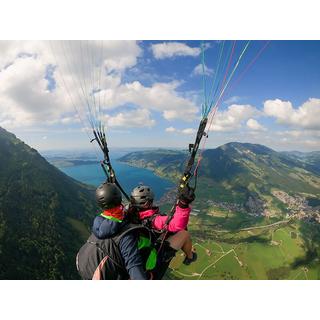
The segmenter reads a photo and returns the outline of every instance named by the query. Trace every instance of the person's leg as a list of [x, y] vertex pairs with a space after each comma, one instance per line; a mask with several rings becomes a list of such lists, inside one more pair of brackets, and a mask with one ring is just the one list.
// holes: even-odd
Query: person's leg
[[182, 230], [169, 237], [167, 240], [170, 244], [170, 245], [173, 249], [178, 250], [182, 249], [182, 251], [186, 254], [187, 258], [192, 259], [193, 255], [192, 244], [191, 238], [189, 232], [185, 230]]
[[154, 271], [154, 276], [156, 280], [162, 279], [172, 259], [175, 255], [178, 250], [182, 249], [186, 256], [183, 263], [188, 265], [197, 259], [197, 256], [192, 247], [192, 243], [190, 235], [188, 231], [182, 230], [171, 236], [167, 238], [165, 242], [158, 257], [158, 261], [156, 269]]

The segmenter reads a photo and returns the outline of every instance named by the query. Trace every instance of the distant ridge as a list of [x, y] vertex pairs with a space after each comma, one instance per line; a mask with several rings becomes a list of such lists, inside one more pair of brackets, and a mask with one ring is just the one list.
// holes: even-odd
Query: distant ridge
[[[307, 154], [303, 160], [289, 154], [275, 151], [263, 145], [247, 143], [231, 142], [214, 149], [208, 149], [203, 152], [203, 157], [199, 171], [198, 187], [197, 191], [199, 203], [210, 199], [215, 201], [236, 203], [246, 206], [253, 199], [260, 203], [269, 203], [271, 207], [282, 206], [273, 194], [274, 189], [283, 191], [287, 193], [304, 193], [316, 197], [320, 197], [320, 160], [313, 153]], [[177, 181], [182, 174], [188, 153], [180, 151], [154, 151], [132, 152], [119, 159], [134, 166], [140, 166], [152, 170], [157, 174]]]

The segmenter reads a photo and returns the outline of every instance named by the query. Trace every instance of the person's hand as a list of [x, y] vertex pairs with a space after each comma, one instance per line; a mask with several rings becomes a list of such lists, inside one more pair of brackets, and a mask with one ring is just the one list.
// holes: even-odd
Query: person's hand
[[187, 184], [180, 192], [178, 199], [179, 201], [178, 205], [181, 207], [186, 207], [195, 200], [195, 193], [193, 188], [192, 188]]

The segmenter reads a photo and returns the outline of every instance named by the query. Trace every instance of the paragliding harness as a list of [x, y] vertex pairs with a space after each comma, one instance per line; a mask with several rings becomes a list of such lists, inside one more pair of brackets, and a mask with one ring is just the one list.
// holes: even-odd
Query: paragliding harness
[[92, 234], [78, 252], [76, 259], [76, 263], [77, 269], [82, 279], [87, 280], [124, 280], [129, 279], [129, 275], [125, 267], [124, 262], [119, 247], [120, 242], [123, 237], [129, 233], [135, 231], [139, 232], [138, 248], [143, 258], [143, 261], [146, 261], [145, 270], [150, 271], [156, 267], [157, 259], [157, 252], [153, 246], [151, 241], [151, 237], [148, 229], [141, 225], [126, 224], [117, 235], [111, 238], [103, 239], [99, 239]]
[[98, 144], [104, 155], [104, 159], [100, 163], [103, 170], [107, 178], [107, 182], [114, 183], [119, 189], [122, 193], [126, 199], [126, 200], [130, 202], [130, 199], [128, 195], [121, 186], [119, 182], [116, 177], [114, 169], [112, 167], [108, 147], [104, 130], [100, 129], [98, 130], [93, 129], [93, 133], [95, 138], [90, 141], [90, 142], [97, 141]]
[[162, 230], [158, 230], [153, 227], [153, 223], [155, 219], [159, 216], [163, 216], [158, 207], [156, 211], [152, 216], [147, 217], [142, 220], [140, 220], [143, 226], [149, 230], [151, 237], [151, 242], [153, 246], [153, 253], [156, 257], [156, 264], [152, 271], [154, 280], [161, 280], [165, 274], [173, 257], [176, 255], [177, 250], [171, 247], [170, 242], [166, 241], [169, 236], [174, 233], [168, 232], [170, 231], [165, 232]]

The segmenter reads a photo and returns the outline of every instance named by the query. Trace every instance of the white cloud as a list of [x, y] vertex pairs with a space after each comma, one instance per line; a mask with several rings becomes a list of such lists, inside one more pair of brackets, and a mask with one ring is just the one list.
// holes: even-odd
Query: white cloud
[[[55, 41], [51, 42], [45, 41], [0, 41], [0, 124], [7, 127], [23, 127], [38, 124], [52, 124], [60, 121], [65, 124], [70, 123], [72, 119], [64, 116], [74, 111], [72, 102], [77, 106], [86, 104], [86, 100], [92, 99], [91, 91], [103, 88], [113, 88], [119, 86], [121, 81], [120, 72], [135, 65], [138, 57], [141, 53], [141, 49], [137, 43], [133, 41]], [[50, 79], [48, 79], [48, 66], [57, 65], [56, 69], [51, 72]], [[85, 98], [84, 91], [87, 95]]]
[[[125, 104], [134, 104], [138, 109], [160, 112], [166, 120], [179, 119], [189, 121], [195, 119], [198, 109], [194, 102], [180, 95], [176, 90], [180, 83], [176, 81], [165, 83], [155, 83], [148, 87], [143, 86], [140, 82], [122, 83], [122, 72], [134, 66], [141, 53], [141, 49], [135, 41], [37, 41], [0, 41], [0, 125], [9, 128], [20, 128], [34, 126], [38, 124], [45, 125], [60, 123], [67, 125], [79, 121], [78, 117], [74, 113], [74, 104], [80, 113], [82, 120], [86, 118], [86, 104], [101, 104], [104, 110], [121, 107]], [[125, 123], [125, 114], [121, 114], [109, 121], [114, 125], [118, 123]], [[147, 121], [147, 126], [153, 125], [152, 119]], [[57, 66], [52, 68], [49, 75], [48, 71], [49, 66]]]
[[47, 66], [40, 59], [32, 57], [26, 57], [24, 58], [18, 58], [8, 67], [0, 71], [0, 123], [6, 123], [6, 127], [16, 127], [33, 125], [36, 123], [50, 123], [56, 120], [62, 114], [72, 111], [72, 107], [61, 90], [56, 90], [53, 92], [48, 90], [48, 80], [44, 79]]
[[254, 131], [265, 131], [266, 129], [265, 127], [260, 124], [257, 120], [250, 118], [247, 122], [246, 124], [248, 128]]
[[177, 129], [171, 126], [171, 127], [166, 128], [165, 131], [166, 132], [176, 132], [177, 130]]
[[214, 72], [214, 70], [210, 68], [205, 65], [204, 64], [204, 69], [202, 65], [203, 64], [198, 64], [193, 70], [192, 74], [195, 75], [212, 75]]
[[293, 108], [291, 101], [283, 101], [279, 99], [272, 100], [268, 100], [264, 102], [264, 111], [267, 116], [274, 117], [276, 118], [277, 123], [291, 126], [299, 128], [312, 129], [320, 130], [320, 99], [310, 98], [310, 99], [297, 108]]
[[149, 87], [143, 86], [139, 81], [134, 81], [134, 82], [121, 85], [113, 89], [107, 89], [106, 92], [99, 93], [106, 96], [106, 108], [114, 108], [130, 103], [134, 104], [142, 108], [149, 109], [155, 111], [162, 112], [163, 117], [167, 120], [179, 119], [187, 121], [194, 120], [198, 111], [198, 107], [192, 102], [178, 95], [175, 89], [179, 86], [180, 83], [175, 81], [168, 83], [156, 83]]
[[224, 132], [237, 130], [241, 128], [244, 121], [248, 120], [254, 116], [259, 116], [259, 111], [251, 105], [237, 105], [235, 104], [228, 107], [227, 110], [218, 112], [213, 120], [213, 123], [209, 131], [220, 131]]
[[151, 127], [155, 125], [155, 120], [151, 119], [151, 114], [149, 110], [145, 109], [136, 109], [136, 110], [125, 112], [126, 113], [121, 112], [114, 116], [110, 116], [106, 115], [105, 118], [108, 127], [113, 127], [131, 128], [136, 127]]
[[197, 131], [193, 128], [188, 128], [181, 130], [181, 133], [188, 135], [191, 135], [195, 133]]
[[4, 68], [13, 63], [17, 58], [22, 57], [31, 56], [35, 57], [40, 55], [43, 56], [45, 51], [45, 47], [44, 42], [38, 41], [0, 41], [0, 53], [1, 51], [0, 60], [0, 70], [4, 69]]
[[165, 131], [165, 132], [172, 133], [180, 133], [186, 135], [191, 135], [196, 133], [196, 130], [193, 128], [178, 129], [171, 126], [171, 127], [166, 128]]
[[320, 144], [320, 131], [318, 130], [286, 130], [284, 131], [276, 131], [275, 134], [279, 136], [286, 136], [292, 138], [311, 139], [318, 139]]
[[195, 47], [195, 48], [190, 47], [187, 45], [183, 43], [177, 42], [166, 42], [162, 43], [156, 44], [151, 45], [151, 47], [153, 54], [156, 59], [160, 59], [171, 58], [177, 56], [194, 56], [192, 57], [198, 56], [201, 52], [200, 48]]

